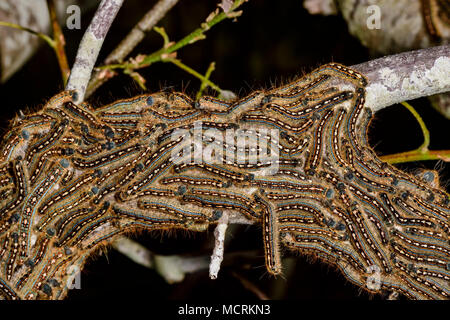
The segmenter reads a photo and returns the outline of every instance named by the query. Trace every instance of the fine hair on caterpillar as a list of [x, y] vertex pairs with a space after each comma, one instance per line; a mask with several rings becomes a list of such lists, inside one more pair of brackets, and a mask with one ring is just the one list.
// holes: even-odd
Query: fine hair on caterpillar
[[[217, 224], [226, 211], [261, 226], [265, 263], [268, 273], [277, 276], [283, 275], [282, 254], [284, 250], [291, 250], [317, 258], [337, 267], [348, 281], [372, 293], [396, 292], [417, 299], [446, 299], [449, 295], [449, 201], [445, 191], [414, 175], [408, 174], [380, 160], [367, 142], [367, 129], [373, 115], [365, 101], [366, 78], [355, 70], [336, 63], [328, 63], [287, 84], [266, 90], [255, 91], [233, 101], [226, 101], [204, 95], [197, 101], [183, 93], [165, 91], [139, 95], [94, 108], [86, 103], [74, 104], [74, 92], [65, 91], [55, 96], [39, 111], [17, 120], [2, 141], [0, 153], [0, 296], [7, 299], [63, 299], [67, 294], [67, 289], [54, 283], [63, 283], [67, 277], [65, 270], [73, 266], [82, 268], [86, 260], [98, 247], [109, 244], [120, 235], [143, 230], [161, 230], [165, 233], [173, 230], [204, 231]], [[194, 157], [197, 150], [208, 150], [208, 157]], [[373, 286], [373, 270], [378, 270], [379, 281]], [[225, 139], [227, 133], [234, 132], [230, 139]]]

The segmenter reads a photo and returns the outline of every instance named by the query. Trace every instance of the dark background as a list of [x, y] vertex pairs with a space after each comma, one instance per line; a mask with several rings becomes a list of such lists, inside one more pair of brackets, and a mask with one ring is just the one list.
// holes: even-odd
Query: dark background
[[[224, 89], [231, 90], [241, 96], [257, 89], [270, 87], [272, 83], [285, 82], [326, 62], [334, 61], [349, 65], [357, 64], [369, 60], [368, 50], [349, 34], [344, 20], [340, 17], [311, 16], [303, 9], [301, 0], [258, 1], [252, 0], [242, 7], [245, 13], [235, 22], [226, 19], [206, 33], [208, 38], [178, 51], [178, 58], [201, 73], [205, 72], [211, 60], [216, 62], [216, 68], [210, 79]], [[82, 273], [82, 289], [69, 291], [68, 300], [117, 298], [172, 299], [203, 299], [219, 301], [226, 299], [256, 299], [255, 295], [243, 286], [238, 277], [248, 279], [272, 299], [381, 299], [363, 292], [345, 280], [339, 271], [318, 261], [312, 261], [304, 256], [295, 257], [288, 253], [286, 263], [288, 272], [285, 276], [275, 279], [265, 272], [261, 232], [258, 227], [235, 226], [226, 250], [225, 261], [217, 280], [209, 280], [207, 270], [188, 275], [182, 283], [169, 285], [154, 271], [136, 264], [112, 249], [106, 253], [92, 258]], [[6, 83], [0, 86], [0, 102], [2, 114], [0, 121], [1, 134], [6, 133], [8, 122], [19, 109], [34, 109], [63, 88], [57, 62], [53, 52], [48, 46], [42, 45], [36, 55], [15, 75]], [[423, 142], [420, 128], [413, 116], [402, 105], [395, 105], [377, 113], [370, 129], [371, 144], [380, 155], [413, 150]], [[210, 255], [212, 251], [213, 229], [206, 233], [145, 233], [135, 237], [151, 251], [161, 254]], [[217, 1], [199, 0], [183, 0], [158, 24], [166, 29], [172, 41], [177, 41], [198, 27], [215, 7]], [[162, 88], [172, 88], [194, 96], [200, 84], [199, 80], [170, 64], [159, 63], [139, 72], [146, 78], [149, 91], [158, 91]], [[126, 0], [105, 41], [99, 61], [109, 53], [156, 1]], [[411, 102], [427, 124], [431, 134], [431, 149], [450, 149], [448, 121], [431, 108], [427, 98]], [[141, 89], [127, 76], [118, 76], [99, 89], [89, 100], [96, 106], [142, 93]], [[82, 15], [82, 30], [65, 30], [69, 63], [73, 63], [79, 42], [94, 12], [88, 12]], [[440, 169], [442, 185], [447, 186], [450, 178], [449, 166], [435, 161], [400, 165], [402, 169], [412, 171], [416, 168]], [[154, 52], [162, 46], [162, 38], [151, 31], [131, 55]]]

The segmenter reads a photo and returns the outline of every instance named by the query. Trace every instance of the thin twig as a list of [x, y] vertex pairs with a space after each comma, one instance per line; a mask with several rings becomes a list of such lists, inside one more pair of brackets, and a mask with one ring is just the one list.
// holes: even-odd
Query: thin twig
[[170, 59], [164, 59], [163, 62], [170, 62], [189, 73], [199, 79], [204, 83], [211, 87], [213, 89], [220, 93], [222, 92], [222, 89], [212, 82], [206, 77], [191, 68], [183, 63], [178, 59], [168, 58]]
[[69, 67], [65, 50], [65, 40], [64, 35], [58, 21], [57, 17], [55, 4], [55, 0], [47, 0], [47, 4], [48, 8], [53, 31], [54, 48], [60, 68], [62, 76], [64, 86], [66, 86], [68, 78], [70, 74], [70, 69]]
[[218, 222], [218, 223], [214, 232], [215, 240], [215, 245], [211, 259], [209, 270], [209, 275], [211, 279], [216, 279], [221, 266], [222, 260], [223, 262], [224, 244], [226, 231], [228, 227], [229, 217], [228, 213], [225, 211], [222, 215]]
[[450, 150], [430, 150], [423, 154], [419, 149], [415, 150], [383, 156], [380, 156], [380, 159], [386, 162], [393, 164], [404, 163], [418, 161], [437, 160], [441, 160], [446, 162], [450, 162]]
[[104, 40], [115, 17], [123, 3], [123, 0], [102, 0], [92, 20], [81, 41], [77, 54], [75, 62], [70, 75], [66, 90], [75, 90], [78, 94], [77, 99], [74, 99], [76, 103], [83, 101], [86, 89], [91, 76], [92, 71]]
[[151, 252], [145, 247], [137, 242], [123, 236], [119, 236], [112, 244], [113, 248], [127, 257], [134, 262], [145, 267], [150, 268], [154, 268], [154, 256], [152, 252]]
[[47, 44], [53, 48], [55, 46], [54, 41], [52, 38], [47, 35], [43, 33], [37, 32], [36, 31], [26, 27], [13, 23], [2, 21], [0, 21], [0, 26], [5, 26], [20, 30], [25, 31], [38, 37], [45, 41]]
[[177, 42], [169, 46], [164, 46], [159, 50], [151, 54], [143, 56], [138, 60], [133, 58], [130, 62], [111, 64], [100, 67], [100, 69], [106, 70], [125, 69], [137, 69], [147, 67], [156, 62], [159, 62], [170, 57], [173, 57], [174, 53], [185, 46], [192, 44], [200, 40], [205, 39], [205, 33], [215, 25], [224, 20], [230, 18], [235, 18], [241, 15], [242, 11], [237, 11], [235, 10], [248, 0], [235, 0], [229, 11], [220, 12], [221, 9], [217, 9], [208, 16], [205, 22], [201, 24], [201, 26]]
[[413, 115], [416, 119], [420, 126], [423, 134], [424, 140], [423, 144], [417, 149], [420, 150], [424, 153], [428, 151], [428, 149], [430, 142], [430, 135], [429, 131], [420, 115], [418, 113], [410, 104], [406, 102], [402, 102], [402, 105], [406, 107]]
[[209, 260], [207, 256], [193, 257], [169, 256], [155, 255], [155, 269], [158, 273], [161, 276], [165, 279], [167, 283], [171, 284], [176, 283], [183, 281], [187, 273], [191, 273], [207, 269]]
[[393, 164], [403, 163], [416, 161], [437, 160], [442, 160], [446, 162], [450, 162], [450, 150], [429, 150], [430, 138], [430, 133], [423, 120], [416, 110], [407, 102], [402, 102], [402, 106], [403, 105], [411, 112], [418, 122], [421, 128], [423, 134], [424, 140], [422, 144], [417, 148], [413, 150], [379, 157], [384, 161]]
[[[205, 89], [207, 88], [208, 84], [204, 81], [202, 80], [199, 90], [196, 95], [196, 100], [199, 100], [202, 96]], [[215, 62], [211, 62], [205, 74], [205, 79], [209, 80], [211, 74], [215, 69]]]
[[169, 283], [174, 283], [181, 282], [184, 278], [186, 274], [195, 272], [209, 268], [208, 267], [209, 260], [207, 256], [191, 257], [185, 257], [176, 255], [168, 256], [158, 255], [153, 253], [145, 247], [137, 242], [128, 238], [121, 236], [114, 241], [112, 245], [114, 249], [121, 253], [136, 263], [145, 267], [153, 269]]
[[[144, 37], [146, 32], [150, 31], [167, 13], [179, 0], [160, 0], [136, 25], [120, 43], [106, 58], [103, 64], [108, 64], [122, 62]], [[95, 71], [88, 85], [86, 92], [86, 97], [90, 96], [90, 95], [110, 78], [104, 76], [105, 73], [100, 71]]]

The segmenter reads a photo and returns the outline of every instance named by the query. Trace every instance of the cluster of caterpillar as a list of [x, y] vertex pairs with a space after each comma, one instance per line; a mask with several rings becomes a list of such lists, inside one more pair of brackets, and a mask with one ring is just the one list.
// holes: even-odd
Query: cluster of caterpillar
[[380, 160], [367, 142], [367, 131], [373, 114], [365, 104], [366, 77], [351, 69], [331, 62], [286, 85], [265, 91], [258, 91], [232, 102], [204, 96], [197, 102], [179, 92], [161, 92], [142, 95], [97, 108], [84, 103], [75, 105], [75, 92], [65, 91], [55, 96], [39, 111], [16, 119], [0, 146], [0, 299], [63, 299], [67, 294], [68, 271], [75, 266], [81, 268], [98, 247], [111, 243], [118, 235], [139, 230], [183, 230], [202, 231], [215, 224], [225, 211], [240, 215], [262, 227], [265, 259], [268, 272], [274, 275], [282, 274], [281, 251], [285, 248], [320, 259], [339, 268], [348, 280], [366, 290], [376, 293], [393, 292], [417, 299], [445, 299], [449, 297], [450, 261], [449, 257], [450, 209], [448, 195], [436, 184], [437, 174], [429, 171], [417, 176], [411, 176]]

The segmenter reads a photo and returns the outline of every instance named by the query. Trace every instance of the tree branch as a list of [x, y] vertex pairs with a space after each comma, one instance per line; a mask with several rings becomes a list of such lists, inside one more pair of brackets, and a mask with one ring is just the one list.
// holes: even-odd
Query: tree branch
[[216, 279], [223, 259], [225, 237], [228, 226], [229, 217], [227, 212], [225, 211], [219, 221], [214, 232], [215, 240], [215, 245], [209, 268], [209, 275], [211, 279]]
[[48, 8], [53, 31], [54, 50], [57, 58], [62, 76], [63, 84], [66, 85], [70, 73], [70, 69], [68, 64], [67, 57], [65, 50], [65, 38], [60, 25], [58, 21], [55, 0], [47, 0], [47, 4]]
[[167, 256], [154, 254], [142, 245], [135, 241], [122, 236], [121, 236], [112, 243], [112, 247], [136, 263], [145, 267], [155, 269], [159, 275], [163, 277], [169, 284], [181, 282], [184, 279], [186, 274], [196, 272], [208, 268], [209, 260], [207, 256], [189, 257], [177, 255], [169, 255]]
[[123, 3], [123, 0], [102, 0], [94, 16], [81, 41], [77, 54], [75, 62], [70, 75], [66, 90], [76, 90], [78, 96], [75, 102], [78, 103], [83, 101], [87, 85], [91, 77], [91, 74], [103, 42], [116, 15]]
[[374, 111], [380, 110], [388, 106], [405, 101], [450, 91], [450, 45], [445, 45], [388, 56], [353, 66], [352, 67], [365, 75], [369, 81], [367, 88], [367, 105]]

